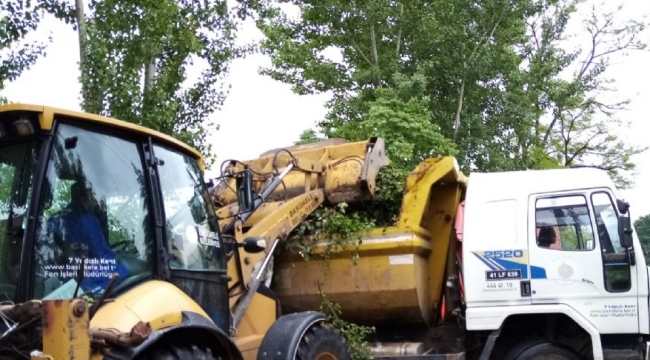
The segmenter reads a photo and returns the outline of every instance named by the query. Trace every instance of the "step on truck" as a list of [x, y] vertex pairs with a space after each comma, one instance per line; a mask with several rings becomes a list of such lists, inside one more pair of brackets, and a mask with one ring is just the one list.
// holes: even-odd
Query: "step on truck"
[[[632, 228], [629, 204], [622, 200], [606, 171], [584, 168], [463, 174], [453, 156], [425, 159], [410, 173], [405, 184], [399, 217], [393, 226], [372, 229], [361, 236], [362, 243], [322, 257], [332, 240], [320, 238], [313, 244], [313, 257], [306, 262], [297, 251], [278, 254], [274, 259], [272, 290], [283, 314], [318, 309], [324, 293], [342, 309], [342, 319], [361, 325], [374, 326], [376, 331], [366, 340], [376, 359], [649, 359], [648, 268], [638, 239]], [[296, 205], [295, 216], [305, 219], [314, 208], [344, 201], [338, 194], [327, 194], [331, 184], [362, 186], [363, 193], [374, 194], [373, 184], [326, 176], [328, 166], [341, 166], [341, 157], [352, 170], [364, 165], [352, 156], [326, 157], [350, 145], [342, 140], [329, 140], [319, 143], [289, 147], [282, 152], [271, 152], [249, 161], [224, 163], [224, 179], [212, 193], [218, 216], [223, 219], [254, 198], [269, 180], [263, 175], [283, 172], [295, 162], [317, 160], [326, 165], [323, 173], [314, 173], [309, 182], [297, 176], [270, 193], [261, 211], [269, 215], [249, 217], [244, 226], [254, 230], [289, 201]], [[384, 167], [390, 162], [384, 156], [373, 158], [370, 147], [366, 159]], [[356, 265], [350, 260], [352, 252], [358, 252]], [[372, 138], [371, 143], [383, 143], [382, 139]], [[319, 201], [302, 201], [314, 196]], [[285, 238], [292, 225], [279, 238]], [[374, 206], [371, 199], [364, 206]], [[319, 204], [325, 194], [326, 202]]]

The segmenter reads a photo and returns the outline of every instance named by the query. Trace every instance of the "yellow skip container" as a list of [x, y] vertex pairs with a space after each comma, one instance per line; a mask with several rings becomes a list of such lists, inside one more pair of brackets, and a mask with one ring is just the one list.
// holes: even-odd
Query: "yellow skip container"
[[400, 215], [397, 225], [393, 227], [374, 229], [362, 236], [362, 242], [358, 250], [359, 258], [356, 266], [350, 258], [355, 247], [349, 246], [343, 250], [331, 253], [329, 260], [324, 260], [322, 255], [326, 248], [326, 242], [314, 245], [314, 256], [307, 262], [298, 254], [278, 256], [275, 261], [273, 290], [279, 295], [284, 312], [291, 312], [318, 309], [322, 303], [321, 290], [332, 302], [340, 304], [344, 319], [362, 324], [397, 322], [424, 322], [430, 326], [438, 317], [447, 267], [449, 254], [456, 254], [449, 251], [454, 241], [454, 222], [456, 210], [464, 194], [467, 181], [453, 157], [430, 158], [422, 162], [407, 178]]

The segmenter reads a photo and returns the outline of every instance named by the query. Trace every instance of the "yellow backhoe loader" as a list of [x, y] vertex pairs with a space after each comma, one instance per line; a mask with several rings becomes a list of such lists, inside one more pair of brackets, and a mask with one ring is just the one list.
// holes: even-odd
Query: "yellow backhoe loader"
[[[96, 115], [32, 105], [12, 104], [0, 106], [0, 279], [1, 313], [0, 354], [1, 359], [61, 360], [66, 359], [349, 359], [349, 352], [340, 334], [325, 322], [325, 316], [314, 309], [282, 315], [276, 296], [269, 288], [274, 248], [312, 211], [322, 203], [354, 202], [373, 198], [375, 176], [386, 160], [381, 139], [350, 143], [333, 143], [306, 149], [280, 149], [228, 175], [237, 189], [238, 198], [220, 191], [213, 194], [226, 205], [215, 215], [201, 154], [169, 136], [133, 124]], [[228, 186], [226, 180], [216, 187]]]

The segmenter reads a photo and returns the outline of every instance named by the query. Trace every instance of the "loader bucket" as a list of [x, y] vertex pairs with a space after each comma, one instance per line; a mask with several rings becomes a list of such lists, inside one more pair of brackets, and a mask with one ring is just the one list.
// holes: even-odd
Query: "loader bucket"
[[271, 150], [261, 154], [259, 158], [240, 162], [229, 160], [222, 164], [222, 181], [215, 186], [212, 193], [214, 203], [221, 207], [237, 202], [236, 179], [231, 175], [240, 173], [247, 168], [253, 173], [253, 189], [257, 194], [273, 176], [278, 174], [292, 162], [295, 166], [285, 177], [283, 183], [271, 193], [267, 200], [272, 201], [286, 200], [313, 190], [322, 189], [329, 204], [333, 205], [344, 202], [352, 203], [374, 199], [375, 193], [375, 180], [380, 169], [390, 163], [385, 153], [385, 144], [383, 138], [373, 137], [366, 141], [348, 142], [343, 139], [332, 139], [305, 145], [299, 145]]

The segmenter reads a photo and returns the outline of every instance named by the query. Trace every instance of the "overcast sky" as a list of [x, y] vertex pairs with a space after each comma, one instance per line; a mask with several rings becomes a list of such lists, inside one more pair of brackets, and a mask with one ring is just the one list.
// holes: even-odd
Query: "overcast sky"
[[[268, 149], [292, 145], [302, 131], [312, 126], [325, 115], [324, 102], [330, 97], [326, 95], [310, 96], [299, 96], [292, 93], [289, 86], [257, 74], [258, 68], [269, 64], [269, 59], [259, 54], [234, 62], [227, 82], [233, 86], [223, 109], [212, 116], [222, 127], [213, 137], [213, 145], [218, 157], [218, 163], [229, 158], [247, 159], [257, 156]], [[44, 37], [51, 33], [53, 41], [48, 48], [47, 55], [16, 81], [8, 84], [2, 94], [14, 102], [31, 103], [79, 110], [78, 55], [77, 35], [71, 27], [49, 17], [41, 26], [36, 36]], [[650, 54], [638, 52], [619, 60], [611, 68], [609, 74], [615, 78], [621, 95], [631, 99], [630, 111], [621, 115], [631, 119], [634, 128], [624, 131], [632, 143], [644, 146], [650, 145], [650, 137], [647, 117], [650, 112], [650, 66]], [[624, 191], [623, 196], [633, 205], [633, 218], [650, 213], [650, 152], [636, 158], [639, 172], [634, 189]], [[624, 14], [636, 16], [650, 12], [650, 2], [643, 0], [627, 0]], [[248, 42], [262, 37], [258, 30], [250, 23], [240, 35], [242, 41]], [[207, 174], [214, 177], [219, 169], [215, 168]]]

